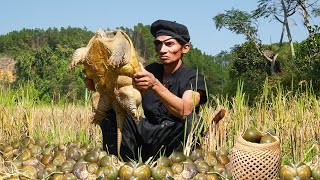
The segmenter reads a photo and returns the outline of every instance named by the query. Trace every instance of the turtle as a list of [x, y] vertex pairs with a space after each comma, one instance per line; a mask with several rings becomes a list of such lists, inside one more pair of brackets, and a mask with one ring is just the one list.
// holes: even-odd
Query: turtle
[[118, 30], [106, 31], [102, 29], [98, 29], [94, 36], [91, 38], [86, 47], [82, 47], [75, 50], [73, 54], [71, 63], [69, 65], [69, 69], [74, 69], [77, 64], [83, 64], [83, 72], [88, 79], [92, 79], [96, 91], [93, 92], [92, 99], [92, 122], [98, 124], [106, 117], [107, 111], [113, 109], [116, 115], [117, 129], [117, 147], [118, 157], [120, 157], [120, 151], [122, 139], [122, 132], [123, 126], [127, 112], [129, 112], [134, 118], [137, 124], [141, 120], [137, 109], [141, 103], [142, 99], [141, 93], [135, 86], [133, 82], [133, 74], [140, 72], [143, 61], [138, 55], [129, 36], [123, 30]]

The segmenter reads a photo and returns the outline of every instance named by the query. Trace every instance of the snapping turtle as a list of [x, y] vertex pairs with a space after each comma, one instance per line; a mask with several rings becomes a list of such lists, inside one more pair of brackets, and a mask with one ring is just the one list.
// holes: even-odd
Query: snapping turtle
[[72, 61], [69, 66], [70, 69], [74, 68], [78, 63], [83, 64], [83, 71], [88, 79], [92, 79], [96, 90], [93, 94], [92, 99], [92, 109], [93, 113], [92, 117], [93, 123], [100, 123], [100, 121], [104, 119], [108, 110], [112, 109], [116, 112], [117, 130], [117, 145], [118, 155], [120, 158], [120, 150], [122, 139], [122, 130], [126, 114], [128, 112], [135, 117], [137, 124], [139, 121], [139, 116], [137, 108], [141, 103], [141, 93], [134, 87], [132, 77], [134, 73], [141, 71], [140, 62], [138, 58], [132, 42], [128, 35], [124, 32], [120, 30], [106, 31], [99, 29], [89, 42], [87, 46], [78, 49], [73, 53]]

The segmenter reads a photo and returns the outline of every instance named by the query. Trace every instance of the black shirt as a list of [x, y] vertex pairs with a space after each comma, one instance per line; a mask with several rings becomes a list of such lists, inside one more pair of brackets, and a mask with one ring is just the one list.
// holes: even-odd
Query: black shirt
[[[168, 77], [168, 82], [169, 86], [167, 87], [170, 92], [181, 98], [183, 94], [186, 90], [202, 91], [199, 104], [196, 109], [197, 114], [199, 110], [199, 105], [204, 103], [207, 101], [206, 92], [205, 81], [203, 75], [199, 74], [196, 70], [190, 68], [183, 64], [175, 72]], [[159, 97], [151, 90], [147, 90], [143, 96], [142, 103], [144, 111], [144, 115], [146, 116], [147, 121], [153, 124], [159, 124], [165, 119], [171, 119], [175, 121], [181, 120], [177, 117], [169, 113], [169, 112], [161, 101]], [[163, 82], [163, 75], [164, 71], [163, 64], [154, 63], [147, 66], [146, 70], [153, 74], [162, 84]]]

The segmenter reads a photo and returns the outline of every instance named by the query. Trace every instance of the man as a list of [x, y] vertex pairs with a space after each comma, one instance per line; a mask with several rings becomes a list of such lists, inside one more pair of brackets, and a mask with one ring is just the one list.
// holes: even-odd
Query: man
[[[185, 123], [187, 123], [187, 134], [189, 133], [193, 119], [192, 114], [193, 110], [199, 111], [199, 105], [207, 102], [205, 84], [203, 76], [193, 69], [188, 68], [182, 61], [182, 56], [190, 50], [190, 38], [188, 30], [186, 26], [175, 22], [164, 20], [157, 20], [151, 26], [151, 32], [155, 39], [154, 44], [160, 63], [154, 63], [149, 65], [140, 72], [136, 73], [133, 78], [135, 84], [142, 94], [142, 105], [144, 112], [145, 118], [142, 118], [139, 124], [135, 124], [134, 118], [127, 114], [123, 130], [123, 136], [121, 148], [121, 156], [136, 160], [141, 156], [144, 161], [162, 151], [168, 156], [175, 150], [182, 150], [183, 146], [185, 127]], [[103, 145], [109, 153], [117, 155], [117, 140], [115, 113], [110, 111], [100, 125], [103, 135]]]

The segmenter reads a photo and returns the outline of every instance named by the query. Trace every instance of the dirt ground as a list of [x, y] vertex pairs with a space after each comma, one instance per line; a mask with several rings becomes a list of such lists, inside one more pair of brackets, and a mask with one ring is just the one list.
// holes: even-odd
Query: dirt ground
[[16, 71], [15, 67], [16, 61], [14, 59], [6, 57], [0, 57], [0, 81], [13, 82], [16, 80]]

